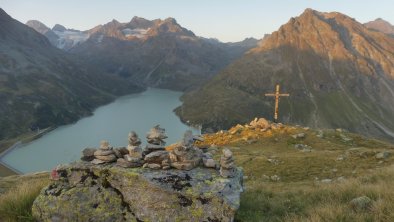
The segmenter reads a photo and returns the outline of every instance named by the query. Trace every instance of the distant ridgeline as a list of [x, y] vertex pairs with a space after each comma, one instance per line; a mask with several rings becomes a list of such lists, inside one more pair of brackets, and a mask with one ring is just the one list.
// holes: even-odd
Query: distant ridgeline
[[228, 66], [198, 90], [188, 93], [182, 97], [183, 105], [176, 110], [177, 114], [186, 122], [193, 124], [202, 124], [204, 130], [226, 129], [238, 123], [245, 123], [250, 119], [256, 116], [263, 116], [272, 120], [274, 106], [270, 99], [264, 97], [264, 93], [271, 92], [276, 84], [280, 84], [282, 90], [290, 94], [289, 98], [281, 101], [279, 109], [281, 114], [279, 121], [318, 128], [340, 128], [370, 136], [387, 139], [394, 141], [394, 38], [387, 34], [369, 29], [362, 24], [347, 16], [336, 12], [324, 13], [308, 9], [298, 17], [292, 18], [277, 31], [260, 41], [259, 45]]

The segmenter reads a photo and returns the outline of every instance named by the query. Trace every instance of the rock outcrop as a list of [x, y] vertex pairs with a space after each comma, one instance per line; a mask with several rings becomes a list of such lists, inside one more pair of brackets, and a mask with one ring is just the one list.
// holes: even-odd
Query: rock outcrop
[[242, 182], [243, 174], [241, 169], [234, 169], [233, 178], [222, 178], [217, 170], [199, 167], [186, 171], [173, 169], [167, 170], [154, 170], [146, 168], [137, 168], [127, 169], [120, 167], [113, 163], [96, 165], [89, 162], [79, 162], [74, 164], [60, 166], [55, 169], [60, 178], [43, 189], [33, 204], [33, 215], [40, 221], [233, 221], [234, 215], [240, 204], [240, 194], [242, 190]]

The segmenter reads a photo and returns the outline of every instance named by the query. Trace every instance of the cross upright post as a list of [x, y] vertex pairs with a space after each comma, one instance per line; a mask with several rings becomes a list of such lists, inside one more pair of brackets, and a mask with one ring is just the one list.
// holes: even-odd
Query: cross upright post
[[282, 96], [287, 97], [291, 95], [287, 93], [285, 93], [281, 94], [280, 92], [280, 88], [279, 84], [276, 85], [276, 89], [275, 93], [268, 93], [264, 95], [267, 96], [275, 97], [275, 105], [274, 118], [274, 122], [278, 123], [278, 114], [279, 98]]

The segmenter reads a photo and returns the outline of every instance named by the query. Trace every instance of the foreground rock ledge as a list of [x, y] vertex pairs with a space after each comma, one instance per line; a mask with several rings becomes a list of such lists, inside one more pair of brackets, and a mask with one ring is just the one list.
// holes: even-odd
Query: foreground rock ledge
[[143, 168], [126, 169], [112, 165], [96, 165], [86, 162], [79, 162], [68, 165], [64, 165], [57, 168], [59, 179], [43, 189], [33, 204], [33, 215], [40, 221], [232, 221], [239, 205], [243, 174], [241, 169], [237, 168], [234, 178], [222, 178], [217, 170], [198, 167], [189, 171], [185, 171], [173, 169], [169, 170], [155, 170]]

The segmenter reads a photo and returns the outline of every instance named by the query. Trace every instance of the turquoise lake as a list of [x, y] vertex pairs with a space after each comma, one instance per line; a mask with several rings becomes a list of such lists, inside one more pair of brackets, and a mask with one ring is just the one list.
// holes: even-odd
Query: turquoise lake
[[79, 160], [82, 150], [87, 147], [98, 147], [101, 140], [108, 140], [113, 147], [127, 146], [127, 135], [132, 130], [136, 131], [142, 141], [146, 144], [145, 137], [150, 128], [158, 124], [165, 129], [168, 136], [167, 144], [175, 143], [180, 140], [186, 130], [191, 129], [195, 134], [199, 134], [200, 130], [189, 127], [181, 122], [172, 110], [181, 104], [179, 98], [183, 93], [169, 90], [151, 88], [141, 93], [121, 97], [109, 104], [96, 109], [93, 115], [82, 119], [75, 123], [59, 127], [38, 139], [14, 149], [1, 158], [2, 161], [12, 167], [24, 173], [49, 170], [60, 164]]

